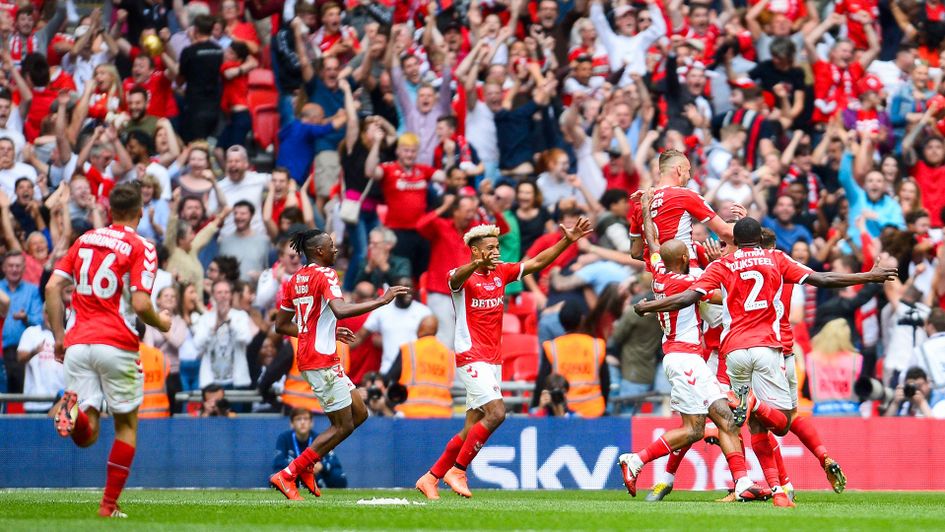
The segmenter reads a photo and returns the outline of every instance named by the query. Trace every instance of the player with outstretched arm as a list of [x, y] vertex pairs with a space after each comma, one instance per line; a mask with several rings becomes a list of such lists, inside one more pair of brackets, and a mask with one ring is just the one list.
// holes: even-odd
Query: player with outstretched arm
[[515, 263], [499, 262], [499, 229], [493, 225], [476, 226], [464, 235], [464, 241], [470, 249], [472, 262], [450, 271], [449, 282], [456, 317], [455, 342], [457, 377], [466, 390], [466, 421], [463, 429], [450, 440], [441, 456], [428, 472], [417, 481], [416, 488], [429, 499], [439, 499], [437, 486], [441, 478], [455, 493], [468, 498], [472, 496], [467, 484], [466, 469], [492, 434], [505, 419], [506, 412], [500, 389], [502, 361], [500, 346], [504, 292], [507, 284], [544, 269], [571, 245], [593, 231], [587, 218], [581, 216], [573, 227], [560, 226], [563, 236], [554, 246], [523, 262]]
[[359, 303], [348, 303], [343, 299], [337, 273], [333, 268], [338, 251], [330, 235], [320, 230], [313, 229], [294, 233], [290, 245], [310, 263], [299, 269], [286, 284], [275, 323], [276, 332], [288, 336], [298, 337], [297, 364], [302, 376], [308, 383], [330, 421], [330, 427], [318, 435], [308, 447], [284, 469], [270, 476], [270, 484], [291, 500], [302, 500], [296, 487], [296, 479], [300, 480], [314, 496], [321, 496], [314, 478], [313, 465], [348, 437], [368, 416], [367, 409], [350, 378], [346, 375], [337, 352], [337, 339], [347, 343], [354, 341], [355, 335], [349, 329], [337, 327], [337, 320], [367, 313], [391, 302], [395, 297], [408, 293], [409, 289], [402, 286], [391, 287], [382, 297]]
[[[135, 318], [166, 333], [170, 328], [170, 316], [165, 310], [158, 314], [153, 308], [150, 295], [157, 267], [157, 253], [153, 245], [134, 232], [142, 216], [142, 199], [138, 187], [132, 183], [115, 186], [108, 196], [113, 224], [81, 235], [58, 263], [45, 289], [47, 314], [55, 340], [55, 357], [64, 363], [66, 389], [54, 419], [57, 431], [62, 437], [70, 436], [78, 447], [90, 447], [98, 438], [101, 413], [106, 409], [114, 419], [115, 437], [107, 462], [107, 479], [98, 514], [103, 517], [128, 517], [120, 509], [117, 502], [128, 476], [135, 453], [138, 420], [137, 413], [144, 397], [142, 368], [139, 353], [139, 341]], [[62, 290], [70, 283], [76, 283], [72, 302], [76, 315], [76, 324], [66, 334]]]
[[739, 399], [739, 406], [734, 411], [736, 423], [742, 426], [751, 411], [750, 423], [753, 448], [774, 494], [774, 505], [791, 507], [795, 505], [780, 488], [776, 465], [767, 432], [783, 435], [789, 431], [793, 402], [785, 373], [780, 336], [780, 319], [783, 312], [780, 296], [784, 283], [805, 284], [828, 288], [870, 283], [882, 283], [897, 276], [896, 269], [875, 267], [870, 272], [853, 274], [815, 272], [779, 251], [761, 248], [761, 224], [755, 219], [745, 218], [734, 224], [733, 235], [738, 250], [711, 263], [693, 287], [683, 292], [660, 300], [637, 303], [634, 308], [638, 314], [678, 310], [696, 304], [706, 293], [721, 289], [727, 316], [721, 341], [720, 356], [725, 356], [732, 387]]
[[[677, 310], [659, 313], [658, 317], [663, 331], [663, 364], [667, 379], [671, 385], [671, 405], [681, 416], [682, 426], [667, 432], [640, 452], [624, 454], [618, 457], [624, 483], [631, 496], [636, 496], [636, 479], [645, 464], [668, 454], [684, 449], [703, 438], [707, 416], [718, 426], [718, 439], [732, 474], [738, 500], [765, 500], [771, 496], [771, 491], [754, 483], [748, 477], [739, 428], [735, 423], [726, 393], [708, 367], [702, 356], [704, 345], [701, 320], [697, 306], [690, 306]], [[672, 239], [658, 244], [650, 206], [653, 191], [647, 191], [642, 198], [644, 232], [647, 248], [654, 253], [648, 259], [653, 272], [653, 291], [658, 300], [680, 293], [690, 288], [698, 279], [698, 275], [690, 271], [689, 247], [680, 240]]]

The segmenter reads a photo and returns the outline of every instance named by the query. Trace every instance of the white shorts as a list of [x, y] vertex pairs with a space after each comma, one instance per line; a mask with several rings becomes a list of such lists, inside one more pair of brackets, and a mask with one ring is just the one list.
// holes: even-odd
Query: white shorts
[[313, 393], [318, 400], [324, 412], [329, 413], [344, 409], [352, 404], [351, 392], [357, 388], [346, 374], [342, 366], [339, 364], [329, 368], [301, 371], [301, 375], [311, 387]]
[[457, 378], [462, 384], [466, 391], [466, 410], [476, 409], [496, 399], [502, 399], [500, 386], [502, 375], [502, 366], [483, 362], [473, 362], [459, 368], [456, 373]]
[[789, 386], [789, 390], [792, 400], [792, 409], [798, 407], [798, 396], [796, 368], [796, 362], [795, 355], [792, 354], [784, 358], [785, 375]]
[[780, 410], [791, 410], [796, 400], [792, 401], [790, 389], [785, 373], [784, 358], [780, 349], [765, 347], [755, 347], [753, 348], [736, 350], [729, 353], [726, 358], [728, 374], [730, 378], [732, 389], [744, 385], [750, 386], [758, 399]]
[[732, 389], [727, 382], [723, 382], [723, 380], [727, 380], [727, 374], [724, 375], [725, 379], [720, 378], [719, 371], [719, 364], [720, 360], [719, 355], [719, 351], [716, 349], [711, 352], [707, 361], [706, 364], [712, 374], [715, 375], [717, 381], [724, 392], [728, 392]]
[[726, 394], [719, 384], [715, 376], [709, 369], [704, 360], [699, 355], [680, 353], [671, 353], [664, 356], [663, 364], [666, 377], [671, 385], [671, 406], [673, 410], [682, 414], [703, 415], [707, 414], [709, 405], [718, 400], [726, 398]]
[[138, 353], [103, 344], [75, 344], [66, 349], [64, 364], [64, 372], [66, 389], [73, 391], [78, 395], [80, 409], [94, 408], [100, 412], [107, 408], [110, 413], [126, 414], [136, 410], [142, 404], [144, 392], [143, 388], [144, 378], [143, 371]]

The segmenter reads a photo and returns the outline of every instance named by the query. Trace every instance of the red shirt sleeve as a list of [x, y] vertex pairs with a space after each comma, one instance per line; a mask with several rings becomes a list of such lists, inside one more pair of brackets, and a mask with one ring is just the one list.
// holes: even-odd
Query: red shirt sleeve
[[506, 284], [520, 280], [523, 276], [524, 270], [524, 264], [521, 262], [517, 262], [513, 263], [503, 263], [496, 269], [500, 268], [499, 273], [505, 284]]
[[[279, 304], [281, 309], [287, 311], [291, 312], [295, 312], [294, 304], [292, 300], [292, 296], [293, 290], [291, 289], [282, 290], [282, 292], [280, 295], [280, 302]], [[290, 286], [294, 285], [297, 276], [293, 275], [286, 284]]]
[[322, 274], [321, 286], [317, 290], [326, 301], [329, 301], [342, 298], [342, 292], [338, 282], [337, 274], [333, 272], [330, 273]]
[[813, 271], [809, 268], [799, 263], [784, 253], [776, 250], [774, 253], [779, 268], [786, 283], [797, 284], [802, 284]]
[[629, 216], [629, 235], [632, 237], [643, 237], [642, 206], [640, 202], [635, 201], [631, 203], [631, 210]]
[[691, 288], [703, 294], [707, 294], [712, 291], [722, 287], [726, 278], [726, 267], [719, 261], [713, 261], [708, 267], [696, 283]]
[[716, 215], [716, 213], [700, 195], [692, 191], [688, 191], [686, 198], [686, 208], [687, 212], [702, 223], [705, 223]]
[[142, 241], [140, 245], [134, 246], [131, 258], [131, 266], [129, 283], [131, 291], [140, 291], [151, 295], [157, 268], [157, 254], [156, 250], [152, 244]]

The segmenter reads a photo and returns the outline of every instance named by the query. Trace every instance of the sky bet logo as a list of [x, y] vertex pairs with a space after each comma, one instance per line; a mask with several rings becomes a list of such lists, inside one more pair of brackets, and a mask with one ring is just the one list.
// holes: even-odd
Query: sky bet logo
[[[619, 450], [617, 446], [607, 446], [600, 451], [590, 471], [575, 446], [565, 445], [557, 447], [540, 465], [538, 461], [538, 427], [526, 427], [521, 431], [518, 448], [513, 446], [491, 445], [484, 447], [470, 465], [470, 471], [479, 480], [493, 484], [503, 489], [563, 489], [559, 474], [566, 469], [580, 489], [603, 489], [616, 462]], [[518, 452], [518, 472], [512, 468]]]

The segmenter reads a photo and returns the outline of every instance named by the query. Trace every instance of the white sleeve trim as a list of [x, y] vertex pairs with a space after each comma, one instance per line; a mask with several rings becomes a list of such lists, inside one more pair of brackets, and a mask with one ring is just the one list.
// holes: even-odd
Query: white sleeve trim
[[54, 269], [53, 274], [67, 279], [71, 281], [75, 281], [72, 275], [64, 271], [59, 269]]

